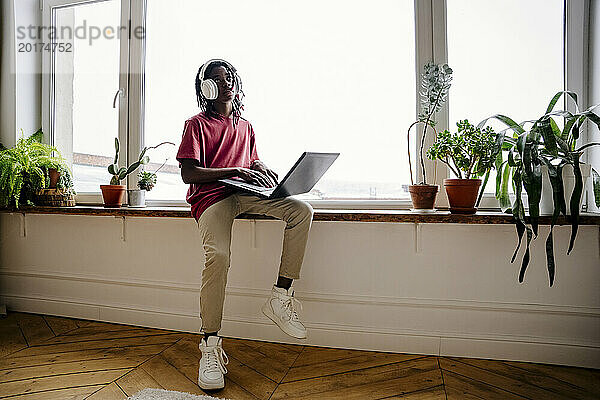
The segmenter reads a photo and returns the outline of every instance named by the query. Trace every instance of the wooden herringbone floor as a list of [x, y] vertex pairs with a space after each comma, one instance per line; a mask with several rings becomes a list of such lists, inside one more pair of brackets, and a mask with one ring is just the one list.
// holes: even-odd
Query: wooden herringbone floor
[[[224, 348], [230, 359], [225, 390], [207, 393], [216, 397], [232, 399], [287, 399], [469, 399], [600, 399], [600, 371], [538, 364], [345, 350], [224, 338]], [[123, 399], [146, 387], [162, 388], [200, 394], [204, 394], [196, 384], [200, 353], [197, 346], [199, 336], [155, 329], [21, 313], [10, 313], [8, 317], [0, 320], [0, 398], [49, 400], [56, 399]]]

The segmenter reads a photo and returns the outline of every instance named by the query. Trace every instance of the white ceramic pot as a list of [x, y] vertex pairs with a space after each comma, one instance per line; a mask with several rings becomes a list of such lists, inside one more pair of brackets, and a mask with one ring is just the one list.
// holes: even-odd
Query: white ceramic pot
[[145, 190], [133, 189], [135, 190], [128, 190], [128, 206], [131, 207], [146, 207], [145, 200]]
[[[553, 199], [553, 193], [548, 174], [548, 170], [546, 166], [542, 166], [542, 189], [540, 205], [540, 215], [552, 215], [554, 210]], [[572, 165], [568, 164], [562, 168], [562, 174], [567, 215], [570, 215], [570, 200], [575, 184], [575, 178]], [[585, 194], [588, 179], [591, 173], [591, 165], [587, 164], [580, 164], [580, 168], [582, 173], [583, 183], [583, 195], [580, 201], [579, 208], [581, 212], [582, 201]]]

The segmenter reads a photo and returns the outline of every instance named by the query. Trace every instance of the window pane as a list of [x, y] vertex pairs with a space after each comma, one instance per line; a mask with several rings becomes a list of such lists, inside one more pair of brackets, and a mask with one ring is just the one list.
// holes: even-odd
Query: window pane
[[[113, 96], [119, 87], [119, 41], [116, 37], [115, 31], [120, 24], [120, 14], [121, 2], [117, 0], [105, 1], [59, 8], [54, 10], [57, 32], [56, 44], [65, 44], [64, 51], [57, 48], [54, 61], [54, 101], [54, 137], [55, 143], [63, 155], [72, 164], [75, 189], [78, 193], [89, 192], [100, 192], [99, 184], [108, 184], [110, 177], [107, 167], [114, 157], [114, 138], [118, 136], [118, 109], [112, 109]], [[96, 28], [103, 32], [110, 27], [114, 30], [107, 30], [108, 35], [96, 38]]]
[[[363, 2], [325, 1], [282, 2], [273, 0], [213, 2], [210, 6], [196, 0], [180, 0], [177, 7], [163, 0], [149, 0], [147, 10], [145, 113], [145, 145], [152, 145], [167, 140], [180, 144], [184, 121], [199, 112], [195, 101], [194, 78], [201, 64], [209, 58], [225, 58], [236, 67], [242, 79], [246, 96], [244, 116], [253, 124], [260, 158], [283, 177], [303, 151], [336, 151], [342, 154], [313, 191], [310, 198], [397, 198], [408, 195], [401, 186], [410, 181], [406, 157], [406, 129], [415, 116], [415, 92], [414, 13], [412, 0], [383, 0], [366, 8]], [[187, 188], [181, 181], [175, 158], [176, 148], [150, 153], [156, 169], [168, 156], [171, 169], [159, 174], [158, 186], [147, 195], [152, 199], [184, 199]]]
[[[552, 96], [564, 88], [563, 59], [563, 19], [564, 9], [563, 0], [477, 0], [447, 0], [448, 46], [449, 65], [454, 69], [454, 78], [449, 101], [451, 130], [456, 129], [456, 122], [466, 118], [472, 123], [477, 123], [485, 118], [498, 113], [509, 116], [518, 122], [537, 118], [543, 114]], [[491, 176], [486, 191], [493, 192], [495, 188], [495, 177]], [[497, 130], [506, 128], [501, 123], [492, 123], [493, 127]]]

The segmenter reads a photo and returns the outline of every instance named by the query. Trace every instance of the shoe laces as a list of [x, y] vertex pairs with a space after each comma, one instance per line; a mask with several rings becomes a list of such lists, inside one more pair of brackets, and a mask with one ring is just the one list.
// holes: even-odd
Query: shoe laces
[[207, 368], [207, 372], [219, 370], [224, 374], [226, 374], [227, 370], [225, 366], [229, 363], [228, 357], [222, 347], [218, 346], [213, 346], [213, 348], [208, 350], [203, 351], [202, 357], [207, 357], [206, 362]]
[[300, 301], [294, 297], [290, 295], [287, 299], [283, 300], [282, 301], [282, 305], [285, 312], [288, 317], [288, 320], [299, 321], [299, 317], [296, 310], [296, 303], [302, 310], [302, 305]]

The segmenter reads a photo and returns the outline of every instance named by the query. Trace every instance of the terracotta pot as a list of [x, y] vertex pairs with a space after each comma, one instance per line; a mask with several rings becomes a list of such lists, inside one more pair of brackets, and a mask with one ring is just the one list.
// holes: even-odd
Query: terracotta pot
[[436, 198], [439, 188], [437, 185], [410, 185], [409, 190], [411, 197], [413, 205], [413, 209], [418, 210], [433, 210]]
[[122, 205], [125, 197], [126, 187], [125, 185], [100, 185], [102, 192], [104, 203], [104, 208], [120, 208]]
[[475, 214], [477, 210], [475, 205], [481, 184], [481, 179], [445, 179], [444, 184], [449, 201], [450, 207], [451, 214]]
[[48, 168], [49, 177], [50, 181], [49, 188], [53, 189], [57, 188], [57, 183], [60, 176], [60, 174], [57, 169], [51, 168], [49, 170]]

